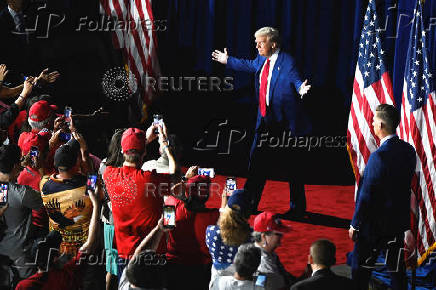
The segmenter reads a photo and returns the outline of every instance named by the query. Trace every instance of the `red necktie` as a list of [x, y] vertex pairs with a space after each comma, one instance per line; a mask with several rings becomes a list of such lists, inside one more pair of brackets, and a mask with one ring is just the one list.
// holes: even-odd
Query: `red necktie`
[[270, 61], [271, 60], [267, 59], [262, 72], [261, 79], [259, 95], [259, 101], [260, 111], [263, 118], [266, 114], [266, 98], [268, 81], [269, 69], [270, 65]]

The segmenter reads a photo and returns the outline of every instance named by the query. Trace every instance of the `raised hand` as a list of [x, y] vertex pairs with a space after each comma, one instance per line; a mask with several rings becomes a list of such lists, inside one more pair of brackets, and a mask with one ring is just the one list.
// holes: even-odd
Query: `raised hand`
[[301, 97], [302, 98], [310, 89], [311, 87], [312, 86], [307, 84], [308, 80], [306, 79], [301, 85], [299, 89], [299, 93]]
[[214, 50], [216, 51], [212, 52], [212, 59], [218, 62], [223, 64], [227, 64], [228, 57], [228, 53], [226, 48], [224, 48], [224, 52], [218, 51], [220, 50]]
[[73, 133], [72, 131], [72, 136], [77, 140], [80, 145], [80, 149], [83, 151], [87, 151], [87, 145], [85, 140], [81, 134], [76, 131], [74, 131]]
[[198, 168], [200, 167], [196, 166], [191, 166], [187, 171], [185, 175], [186, 178], [188, 179], [193, 177], [198, 174]]
[[1, 64], [0, 67], [0, 82], [4, 82], [3, 81], [8, 72], [7, 68], [5, 64]]
[[61, 74], [57, 71], [51, 72], [52, 73], [47, 72], [50, 70], [47, 68], [45, 69], [44, 69], [36, 79], [37, 82], [40, 81], [43, 83], [54, 83], [60, 75]]
[[24, 86], [22, 91], [21, 96], [26, 97], [28, 97], [31, 93], [33, 89], [34, 77], [28, 77], [24, 82]]

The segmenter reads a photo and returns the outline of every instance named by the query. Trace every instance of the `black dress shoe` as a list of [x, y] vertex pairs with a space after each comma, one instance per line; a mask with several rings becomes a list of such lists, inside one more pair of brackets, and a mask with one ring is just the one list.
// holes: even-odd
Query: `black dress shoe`
[[305, 214], [305, 211], [299, 211], [291, 209], [286, 212], [282, 214], [281, 213], [281, 218], [286, 219], [299, 219], [304, 218]]

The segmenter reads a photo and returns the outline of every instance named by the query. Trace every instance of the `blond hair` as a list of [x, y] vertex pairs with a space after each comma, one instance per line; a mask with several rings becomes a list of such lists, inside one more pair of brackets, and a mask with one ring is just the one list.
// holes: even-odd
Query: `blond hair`
[[244, 243], [249, 239], [250, 233], [250, 227], [245, 218], [243, 218], [239, 212], [228, 207], [227, 206], [221, 214], [219, 219], [218, 224], [220, 228], [220, 233], [223, 241], [225, 245], [232, 246], [238, 246]]
[[270, 42], [276, 43], [277, 47], [280, 47], [280, 38], [279, 31], [276, 29], [272, 27], [262, 27], [256, 31], [254, 35], [255, 37], [262, 36], [266, 36]]

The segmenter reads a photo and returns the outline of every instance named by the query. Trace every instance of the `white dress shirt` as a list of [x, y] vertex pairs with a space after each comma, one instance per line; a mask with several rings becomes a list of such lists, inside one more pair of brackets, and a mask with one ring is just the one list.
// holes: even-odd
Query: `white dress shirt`
[[[280, 49], [278, 49], [269, 57], [270, 63], [268, 78], [267, 84], [266, 101], [266, 106], [269, 106], [269, 98], [270, 82], [272, 74], [273, 69], [276, 61], [277, 60]], [[266, 63], [266, 60], [261, 70], [259, 78], [259, 84], [260, 84], [262, 76], [263, 71]]]
[[380, 146], [386, 141], [389, 139], [390, 139], [396, 136], [396, 134], [390, 134], [392, 135], [385, 136], [385, 137], [381, 139], [380, 144]]

